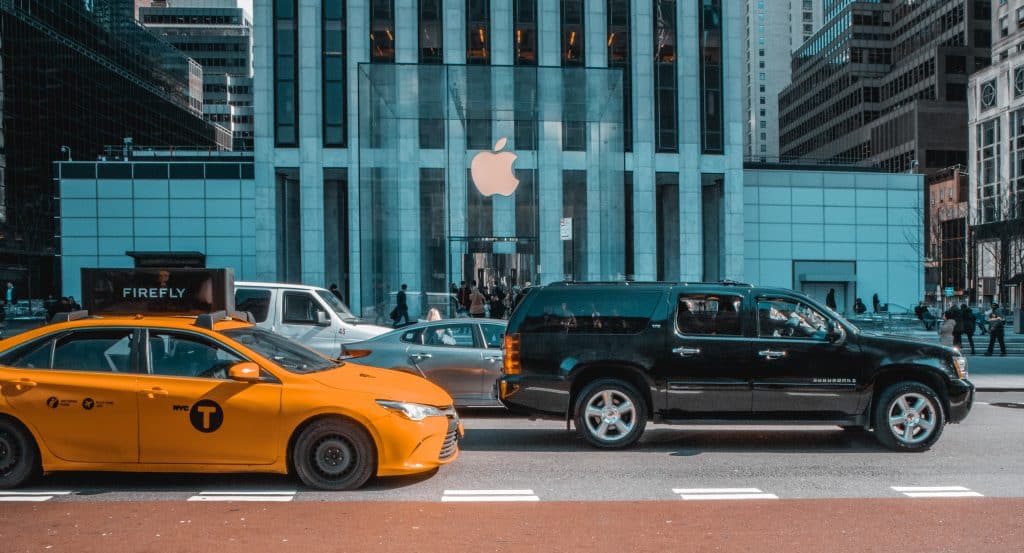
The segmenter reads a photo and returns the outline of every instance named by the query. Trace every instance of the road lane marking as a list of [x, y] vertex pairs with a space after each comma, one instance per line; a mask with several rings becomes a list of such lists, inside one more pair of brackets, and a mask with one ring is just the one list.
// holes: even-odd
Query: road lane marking
[[442, 502], [534, 502], [539, 501], [539, 497], [531, 489], [519, 489], [515, 490], [444, 490], [442, 498]]
[[74, 492], [68, 491], [0, 491], [0, 502], [42, 502], [50, 500], [57, 496], [68, 496]]
[[968, 488], [961, 486], [892, 486], [891, 489], [911, 498], [946, 498], [969, 497], [984, 497], [980, 493], [972, 491]]
[[295, 498], [296, 490], [267, 490], [265, 491], [204, 491], [197, 495], [191, 496], [187, 501], [249, 502], [290, 502]]
[[679, 495], [684, 500], [738, 500], [761, 499], [779, 499], [775, 494], [766, 493], [758, 488], [673, 488], [672, 492]]

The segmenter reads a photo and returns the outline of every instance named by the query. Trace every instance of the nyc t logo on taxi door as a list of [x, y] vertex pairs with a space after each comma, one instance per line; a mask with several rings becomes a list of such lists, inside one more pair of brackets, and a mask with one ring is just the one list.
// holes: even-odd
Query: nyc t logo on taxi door
[[196, 430], [205, 433], [211, 433], [219, 429], [223, 422], [224, 416], [222, 408], [214, 401], [208, 399], [204, 399], [195, 403], [191, 408], [189, 412], [189, 418], [192, 425]]

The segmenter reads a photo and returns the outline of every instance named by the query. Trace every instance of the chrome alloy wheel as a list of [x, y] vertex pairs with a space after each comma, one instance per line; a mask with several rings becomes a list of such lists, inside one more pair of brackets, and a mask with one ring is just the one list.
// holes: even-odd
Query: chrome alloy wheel
[[603, 441], [612, 442], [623, 439], [633, 430], [637, 423], [636, 408], [627, 395], [617, 390], [606, 390], [594, 394], [586, 406], [584, 416], [588, 430], [593, 435]]
[[899, 396], [893, 400], [888, 409], [888, 421], [890, 430], [899, 441], [909, 445], [921, 443], [929, 438], [935, 431], [938, 418], [937, 411], [938, 407], [928, 398], [922, 394], [910, 392]]

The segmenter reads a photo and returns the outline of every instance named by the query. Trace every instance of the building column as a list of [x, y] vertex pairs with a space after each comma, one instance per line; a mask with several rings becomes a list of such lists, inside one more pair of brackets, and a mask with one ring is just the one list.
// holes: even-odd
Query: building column
[[[446, 182], [448, 230], [448, 237], [464, 237], [467, 233], [467, 204], [468, 168], [466, 150], [466, 141], [464, 123], [458, 119], [458, 111], [451, 93], [453, 78], [464, 76], [465, 72], [455, 68], [445, 69], [444, 96], [446, 115], [445, 131], [446, 147]], [[444, 29], [444, 62], [448, 65], [464, 65], [466, 60], [466, 40], [465, 3], [450, 0], [444, 3], [443, 25]], [[465, 278], [462, 267], [463, 255], [466, 251], [466, 243], [450, 241], [448, 245], [449, 265], [448, 269], [451, 273], [448, 280], [457, 282]]]
[[630, 47], [633, 88], [633, 138], [634, 264], [634, 276], [636, 280], [655, 280], [657, 276], [657, 222], [654, 158], [654, 139], [653, 26], [652, 1], [632, 2]]
[[274, 162], [274, 113], [272, 40], [273, 32], [272, 2], [256, 2], [253, 7], [254, 15], [253, 43], [254, 77], [253, 85], [254, 119], [254, 165], [256, 242], [256, 279], [271, 281], [278, 280], [277, 267], [275, 192], [276, 186]]
[[[398, 195], [394, 200], [398, 203], [398, 228], [391, 232], [397, 231], [398, 284], [405, 283], [409, 285], [410, 295], [410, 310], [413, 315], [419, 312], [420, 297], [418, 293], [422, 284], [420, 238], [420, 205], [421, 201], [420, 180], [421, 150], [419, 146], [419, 75], [415, 67], [397, 66], [396, 71], [396, 84], [398, 93], [395, 98], [396, 104], [392, 108], [399, 119], [396, 123], [398, 131], [398, 150], [401, 154], [401, 159], [388, 160], [388, 165], [396, 164]], [[418, 0], [395, 0], [395, 23], [396, 62], [400, 64], [418, 64]]]
[[683, 281], [699, 281], [703, 279], [703, 228], [702, 195], [701, 106], [699, 32], [699, 6], [697, 0], [682, 0], [677, 3], [677, 51], [683, 53], [677, 59], [677, 77], [679, 124], [679, 230], [679, 278]]
[[[514, 69], [510, 67], [513, 63], [513, 40], [512, 0], [491, 0], [491, 53], [492, 65], [501, 67], [493, 68], [491, 74], [491, 86], [493, 101], [493, 113], [502, 115], [494, 118], [493, 125], [494, 139], [507, 138], [510, 145], [507, 150], [514, 144]], [[497, 237], [511, 237], [516, 236], [515, 196], [494, 195], [493, 200], [493, 235]], [[492, 247], [493, 254], [515, 254], [517, 245], [511, 242], [495, 242]], [[524, 161], [521, 157], [517, 162], [517, 167]]]
[[[299, 44], [299, 135], [300, 153], [299, 162], [301, 233], [301, 282], [313, 285], [324, 285], [323, 181], [322, 112], [321, 68], [321, 32], [300, 32], [298, 36]], [[321, 4], [319, 0], [299, 0], [299, 15], [300, 29], [321, 29]]]
[[[538, 49], [539, 57], [537, 102], [539, 106], [538, 135], [539, 139], [537, 180], [539, 216], [539, 261], [538, 280], [542, 285], [564, 279], [564, 258], [562, 242], [559, 237], [559, 222], [563, 215], [562, 140], [561, 118], [552, 118], [553, 113], [561, 113], [563, 87], [561, 78], [548, 78], [555, 69], [544, 68], [561, 66], [561, 38], [559, 2], [538, 2]], [[543, 108], [543, 106], [560, 106], [557, 110]]]
[[348, 147], [348, 211], [347, 218], [349, 241], [349, 294], [347, 299], [354, 313], [361, 314], [363, 310], [361, 290], [364, 276], [361, 261], [361, 208], [360, 199], [364, 176], [361, 172], [360, 116], [369, 114], [360, 114], [359, 92], [361, 75], [357, 64], [369, 62], [369, 43], [368, 0], [347, 0], [346, 5], [346, 54], [347, 87]]
[[724, 276], [728, 279], [742, 281], [745, 275], [744, 262], [745, 247], [743, 173], [744, 108], [741, 85], [744, 71], [744, 51], [745, 29], [743, 16], [745, 8], [742, 3], [722, 1], [724, 27], [723, 34], [723, 63], [724, 67], [723, 106], [725, 118], [725, 159], [726, 165], [724, 190], [725, 216], [724, 243]]

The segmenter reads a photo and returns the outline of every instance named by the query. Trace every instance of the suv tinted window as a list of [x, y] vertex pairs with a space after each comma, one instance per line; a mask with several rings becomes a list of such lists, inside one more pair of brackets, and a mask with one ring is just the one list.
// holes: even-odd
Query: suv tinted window
[[531, 303], [519, 329], [522, 333], [537, 332], [636, 333], [644, 329], [663, 294], [658, 290], [625, 290], [621, 288], [611, 288], [606, 291], [549, 289], [539, 292]]
[[270, 304], [271, 294], [271, 290], [261, 289], [240, 289], [235, 291], [235, 302], [237, 310], [243, 312], [250, 312], [257, 322], [264, 322], [267, 318]]
[[778, 337], [827, 341], [827, 332], [828, 318], [817, 310], [802, 302], [789, 298], [779, 298], [763, 297], [758, 299], [758, 336], [763, 338]]
[[704, 335], [737, 336], [741, 335], [742, 296], [721, 294], [680, 294], [677, 301], [676, 314], [676, 330], [685, 335]]

